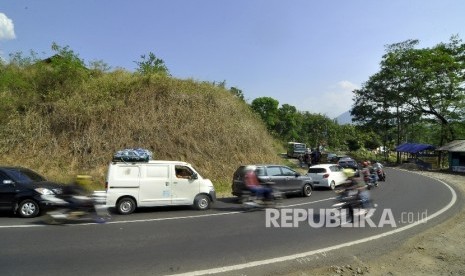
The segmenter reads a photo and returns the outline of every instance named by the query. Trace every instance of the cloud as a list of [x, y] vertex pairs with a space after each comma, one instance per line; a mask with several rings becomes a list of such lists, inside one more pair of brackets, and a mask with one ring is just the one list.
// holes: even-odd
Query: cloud
[[343, 80], [345, 81], [340, 81], [337, 85], [337, 86], [346, 91], [348, 91], [352, 92], [354, 90], [359, 88], [358, 86], [354, 84], [349, 81], [347, 81]]
[[327, 91], [322, 91], [318, 93], [313, 94], [307, 97], [302, 101], [296, 105], [297, 110], [308, 111], [311, 113], [318, 113], [323, 114], [331, 118], [335, 118], [343, 113], [347, 111], [352, 107], [353, 103], [353, 95], [352, 91], [359, 88], [354, 84], [349, 81], [341, 81], [337, 83], [328, 87]]
[[16, 38], [14, 30], [14, 25], [12, 20], [7, 17], [4, 13], [0, 13], [0, 40], [9, 40], [14, 39]]

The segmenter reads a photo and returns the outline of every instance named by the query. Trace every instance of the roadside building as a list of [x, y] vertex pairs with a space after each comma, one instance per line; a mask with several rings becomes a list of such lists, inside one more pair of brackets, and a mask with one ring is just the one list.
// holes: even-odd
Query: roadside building
[[457, 172], [465, 172], [465, 139], [458, 139], [460, 140], [455, 140], [436, 149], [436, 151], [443, 153], [447, 153], [447, 161], [444, 167], [448, 167], [450, 171]]

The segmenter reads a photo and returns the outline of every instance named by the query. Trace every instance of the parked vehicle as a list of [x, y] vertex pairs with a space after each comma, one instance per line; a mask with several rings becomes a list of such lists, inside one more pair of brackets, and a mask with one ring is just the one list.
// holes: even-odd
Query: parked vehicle
[[344, 168], [350, 168], [354, 170], [355, 171], [357, 171], [359, 168], [357, 161], [349, 157], [343, 157], [338, 160], [338, 165], [339, 165]]
[[288, 142], [287, 155], [290, 158], [297, 158], [302, 155], [306, 154], [307, 152], [306, 144], [304, 143], [292, 142]]
[[130, 214], [135, 211], [137, 207], [171, 206], [178, 205], [189, 205], [194, 207], [199, 210], [205, 210], [211, 208], [211, 203], [216, 200], [216, 195], [214, 187], [211, 181], [202, 177], [189, 163], [178, 161], [151, 161], [138, 163], [114, 162], [109, 164], [106, 183], [107, 203], [108, 207], [116, 207], [117, 212], [121, 214]]
[[255, 171], [260, 183], [274, 183], [273, 188], [285, 194], [299, 194], [305, 197], [311, 196], [313, 189], [313, 183], [312, 178], [297, 172], [286, 166], [269, 164], [257, 164], [255, 165], [245, 165], [238, 167], [238, 168], [233, 175], [232, 188], [232, 194], [236, 196], [241, 197], [244, 191], [248, 191], [245, 184], [245, 180], [246, 168], [252, 167]]
[[338, 158], [337, 154], [333, 153], [329, 153], [327, 154], [326, 155], [326, 161], [329, 163], [337, 163], [338, 159], [339, 161], [339, 156]]
[[335, 164], [320, 164], [311, 166], [308, 170], [307, 176], [311, 177], [313, 181], [313, 187], [323, 187], [328, 188], [334, 190], [336, 186], [338, 186], [345, 183], [347, 178], [343, 171], [344, 168], [342, 166]]
[[9, 210], [23, 218], [30, 218], [38, 216], [49, 207], [53, 205], [53, 202], [49, 200], [49, 198], [62, 193], [63, 189], [62, 190], [63, 185], [58, 183], [47, 181], [46, 178], [34, 171], [23, 167], [14, 167], [2, 166], [0, 169], [0, 209]]

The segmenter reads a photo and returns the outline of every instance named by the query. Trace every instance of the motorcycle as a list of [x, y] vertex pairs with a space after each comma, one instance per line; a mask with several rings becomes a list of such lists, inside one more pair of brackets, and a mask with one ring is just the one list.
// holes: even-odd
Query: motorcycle
[[373, 174], [366, 175], [364, 176], [364, 180], [369, 190], [375, 187], [378, 187], [378, 175], [375, 173], [371, 173]]
[[376, 171], [379, 181], [383, 181], [383, 183], [386, 179], [386, 175], [383, 169], [379, 168]]
[[67, 197], [53, 196], [54, 198], [48, 199], [53, 202], [55, 207], [45, 215], [44, 222], [48, 224], [61, 224], [69, 222], [87, 222], [92, 221], [98, 223], [104, 223], [112, 218], [106, 205], [106, 195], [105, 191], [94, 191], [91, 196], [73, 195], [68, 195]]
[[246, 210], [258, 209], [275, 208], [279, 208], [281, 204], [281, 200], [283, 197], [283, 193], [274, 188], [272, 183], [266, 183], [262, 184], [272, 190], [271, 194], [271, 198], [265, 199], [258, 198], [257, 195], [253, 193], [249, 190], [244, 190], [241, 196], [240, 201]]
[[336, 212], [336, 220], [341, 224], [345, 222], [349, 223], [353, 222], [354, 217], [362, 215], [367, 213], [367, 208], [374, 207], [368, 195], [364, 194], [368, 191], [359, 191], [358, 189], [351, 187], [335, 191], [338, 195], [336, 198], [337, 203], [333, 204], [332, 207]]

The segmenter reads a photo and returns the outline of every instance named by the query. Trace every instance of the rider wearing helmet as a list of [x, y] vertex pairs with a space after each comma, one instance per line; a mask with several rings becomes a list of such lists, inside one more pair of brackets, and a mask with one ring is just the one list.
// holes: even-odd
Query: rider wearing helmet
[[353, 186], [355, 188], [360, 187], [364, 187], [365, 185], [359, 178], [355, 176], [355, 172], [354, 170], [349, 168], [345, 168], [344, 170], [343, 168], [343, 172], [347, 178], [347, 184], [349, 184], [349, 186]]
[[89, 196], [92, 182], [92, 177], [87, 175], [78, 175], [73, 183], [66, 185], [63, 189], [63, 194], [64, 200], [68, 201], [68, 207], [72, 210], [80, 210], [81, 208], [90, 206], [93, 202]]
[[356, 177], [355, 178], [355, 173], [356, 172], [351, 169], [344, 169], [343, 171], [347, 178], [351, 186], [351, 189], [357, 189], [358, 191], [358, 195], [362, 201], [362, 207], [365, 208], [369, 207], [370, 203], [370, 195], [367, 188], [366, 189], [366, 184], [360, 178]]
[[272, 189], [264, 186], [262, 185], [261, 184], [259, 180], [254, 167], [247, 167], [246, 169], [245, 180], [245, 184], [247, 189], [252, 192], [252, 194], [256, 196], [258, 200], [272, 200]]

